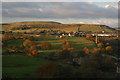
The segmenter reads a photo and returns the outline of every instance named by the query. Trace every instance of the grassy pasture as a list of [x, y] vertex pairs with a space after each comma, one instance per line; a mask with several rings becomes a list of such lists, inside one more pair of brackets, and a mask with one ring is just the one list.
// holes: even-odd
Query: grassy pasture
[[108, 32], [115, 32], [115, 30], [108, 28], [110, 27], [102, 26], [103, 27], [97, 26], [91, 26], [83, 25], [81, 26], [80, 27], [80, 31], [86, 31], [99, 32], [103, 31]]
[[[49, 52], [50, 51], [55, 51], [61, 49], [63, 45], [63, 43], [66, 39], [69, 43], [70, 41], [70, 43], [74, 48], [79, 50], [83, 50], [85, 46], [86, 47], [90, 49], [90, 50], [94, 48], [95, 46], [96, 48], [96, 44], [92, 41], [88, 40], [85, 39], [87, 38], [81, 37], [74, 37], [68, 38], [58, 39], [54, 37], [46, 37], [42, 38], [44, 37], [40, 37], [36, 39], [38, 40], [34, 42], [38, 43], [36, 44], [40, 44], [44, 41], [47, 41], [51, 43], [52, 44], [52, 48], [54, 48], [50, 50], [46, 50]], [[45, 51], [46, 52], [45, 50], [39, 50], [41, 53], [41, 51]]]
[[[35, 41], [36, 45], [40, 45], [43, 41], [47, 41], [51, 43], [52, 47], [52, 49], [50, 50], [44, 50], [38, 49], [39, 52], [46, 52], [44, 53], [49, 52], [53, 52], [58, 50], [62, 48], [63, 44], [63, 42], [67, 40], [69, 43], [70, 41], [70, 43], [74, 48], [79, 50], [83, 50], [85, 46], [86, 47], [90, 49], [90, 50], [94, 48], [95, 46], [96, 48], [96, 44], [92, 41], [88, 40], [85, 39], [87, 38], [81, 37], [74, 37], [68, 38], [58, 39], [54, 36], [41, 36], [39, 37], [34, 37], [34, 43]], [[15, 40], [11, 40], [7, 41], [7, 47], [15, 46], [20, 47], [20, 44], [21, 46], [24, 41], [23, 39], [17, 39]]]
[[32, 57], [32, 56], [21, 55], [17, 55], [13, 54], [15, 55], [6, 55], [2, 57], [2, 60], [3, 64], [2, 63], [3, 69], [3, 74], [7, 75], [9, 78], [9, 76], [15, 78], [19, 78], [22, 77], [20, 78], [26, 77], [30, 77], [36, 75], [34, 74], [37, 68], [42, 65], [48, 62], [47, 60], [39, 58]]
[[98, 32], [103, 30], [99, 27], [97, 26], [90, 26], [82, 25], [84, 26], [80, 26], [80, 31], [87, 31]]
[[[9, 77], [15, 78], [19, 78], [23, 77], [26, 78], [30, 77], [28, 78], [35, 76], [35, 72], [38, 67], [49, 62], [47, 59], [32, 57], [34, 56], [29, 56], [22, 54], [12, 54], [10, 55], [3, 55], [2, 58], [3, 74], [8, 76]], [[51, 43], [53, 47], [51, 50], [43, 50], [39, 49], [39, 51], [41, 54], [42, 55], [46, 55], [50, 53], [61, 49], [64, 41], [67, 40], [71, 43], [71, 45], [75, 47], [75, 49], [83, 50], [84, 47], [88, 47], [90, 49], [94, 48], [95, 47], [96, 47], [95, 43], [91, 41], [84, 39], [86, 38], [79, 37], [75, 37], [60, 39], [55, 38], [57, 37], [51, 36], [42, 36], [38, 38], [37, 36], [34, 41], [37, 45], [41, 44], [42, 41], [47, 41]], [[25, 41], [22, 39], [17, 39], [15, 40], [10, 40], [6, 43], [8, 44], [7, 47], [14, 46], [19, 46]], [[66, 65], [60, 62], [57, 62], [63, 65]]]
[[14, 40], [11, 40], [7, 41], [7, 47], [15, 46], [19, 47], [24, 41], [23, 39], [18, 39]]
[[[90, 25], [88, 24], [62, 24], [58, 22], [48, 21], [29, 21], [27, 22], [22, 22], [8, 23], [3, 24], [2, 27], [4, 31], [8, 31], [12, 29], [14, 27], [18, 27], [22, 25], [34, 25], [34, 27], [30, 27], [30, 29], [22, 30], [11, 30], [14, 32], [32, 32], [37, 31], [35, 32], [42, 30], [52, 30], [50, 29], [54, 30], [67, 31], [65, 32], [69, 31], [67, 32], [71, 31], [76, 32], [78, 31], [78, 25], [80, 25], [80, 31], [87, 31], [96, 32], [100, 32], [104, 30], [106, 32], [115, 32], [116, 30], [109, 27], [105, 25], [101, 25], [103, 27], [100, 27], [100, 25], [91, 24]], [[47, 26], [43, 28], [44, 27], [38, 26], [42, 24], [47, 24]], [[56, 25], [53, 27], [51, 27], [51, 25]], [[36, 30], [37, 28], [35, 27], [38, 27], [38, 30]]]
[[[63, 27], [49, 28], [32, 28], [24, 30], [13, 30], [13, 32], [19, 32], [23, 33], [24, 32], [29, 32], [27, 33], [32, 32], [38, 32], [44, 30], [52, 30], [50, 29], [55, 30], [64, 31], [69, 32], [74, 31], [72, 32], [77, 32], [78, 30], [78, 26], [75, 26], [75, 25], [71, 27], [67, 27], [61, 26]], [[79, 29], [80, 31], [84, 31], [87, 32], [85, 31], [96, 32], [103, 32], [101, 31], [110, 32], [115, 32], [115, 30], [111, 29], [108, 27], [104, 26], [102, 27], [98, 26], [94, 26], [82, 25], [82, 27], [81, 25]]]
[[[66, 32], [71, 32], [72, 30], [73, 32], [77, 32], [78, 31], [78, 27], [77, 26], [74, 26], [74, 27], [64, 27], [64, 26], [60, 28], [44, 28], [42, 29], [42, 28], [31, 28], [31, 29], [26, 29], [26, 30], [13, 30], [13, 32], [21, 32], [22, 34], [23, 32], [28, 32], [29, 33], [29, 32], [38, 32], [43, 30], [59, 30], [59, 31], [66, 31]], [[63, 27], [64, 27], [64, 28]]]

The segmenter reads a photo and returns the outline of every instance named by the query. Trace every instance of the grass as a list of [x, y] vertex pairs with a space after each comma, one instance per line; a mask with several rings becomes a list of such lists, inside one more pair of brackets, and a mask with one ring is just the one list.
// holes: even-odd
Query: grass
[[[52, 29], [53, 30], [57, 30], [69, 32], [77, 32], [78, 31], [78, 27], [79, 26], [65, 27], [64, 26], [59, 28], [58, 27], [54, 28], [32, 28], [24, 30], [13, 30], [13, 32], [29, 32], [27, 33], [32, 32], [38, 32], [44, 30], [48, 30]], [[82, 31], [86, 32], [86, 31], [90, 32], [88, 31], [93, 32], [103, 32], [101, 31], [110, 32], [115, 32], [115, 30], [109, 28], [109, 27], [104, 26], [102, 27], [96, 26], [92, 25], [94, 26], [83, 25], [79, 27], [81, 28], [79, 30]]]
[[[13, 30], [13, 32], [22, 32], [20, 33], [29, 32], [27, 33], [32, 32], [38, 32], [44, 30], [51, 30], [51, 28], [29, 28], [31, 29], [21, 30]], [[66, 27], [62, 28], [64, 27], [59, 28], [55, 27], [57, 28], [52, 28], [52, 30], [58, 30], [63, 31], [70, 32], [74, 31], [72, 32], [77, 32], [78, 31], [78, 27], [76, 26], [72, 26], [74, 27]]]
[[84, 25], [80, 26], [80, 31], [85, 31], [98, 32], [103, 32], [101, 31], [110, 32], [115, 32], [115, 30], [111, 29], [108, 27], [104, 26], [100, 27], [101, 26], [91, 26]]
[[44, 37], [46, 38], [40, 37], [42, 38], [37, 38], [37, 41], [34, 41], [38, 44], [40, 44], [44, 41], [47, 41], [51, 43], [52, 45], [52, 49], [50, 50], [39, 50], [39, 52], [52, 52], [53, 50], [53, 52], [62, 48], [63, 44], [63, 43], [66, 39], [69, 43], [70, 42], [71, 45], [76, 49], [83, 50], [85, 46], [86, 47], [89, 48], [91, 51], [95, 46], [96, 48], [96, 44], [92, 41], [88, 40], [84, 37], [74, 37], [61, 39], [57, 39], [54, 37]]
[[[15, 55], [8, 55], [2, 56], [3, 60], [3, 62], [2, 66], [3, 66], [2, 70], [2, 74], [5, 75], [6, 75], [11, 78], [32, 78], [36, 77], [36, 72], [38, 68], [38, 67], [43, 66], [41, 65], [48, 63], [49, 62], [51, 62], [45, 59], [33, 57], [34, 56], [19, 55], [13, 54]], [[63, 63], [59, 61], [57, 63], [65, 67], [65, 66], [68, 67], [72, 67], [75, 71], [76, 69], [77, 68], [73, 68], [73, 66], [66, 64]]]
[[69, 38], [68, 41], [77, 49], [84, 49], [82, 48], [86, 47], [90, 49], [92, 49], [97, 46], [96, 45], [93, 41], [87, 40], [85, 39], [87, 38], [81, 37], [72, 37], [74, 38]]
[[48, 62], [47, 60], [39, 58], [31, 57], [33, 56], [19, 55], [6, 55], [2, 57], [3, 61], [2, 59], [3, 63], [2, 65], [3, 67], [3, 74], [7, 74], [5, 75], [12, 77], [17, 78], [21, 77], [22, 78], [28, 75], [28, 76], [33, 75], [34, 75], [35, 72], [38, 67]]
[[[8, 76], [9, 77], [16, 78], [31, 77], [35, 76], [35, 72], [38, 67], [49, 62], [47, 59], [32, 57], [34, 56], [29, 56], [21, 54], [22, 55], [18, 54], [13, 54], [9, 55], [3, 55], [2, 58], [3, 65], [2, 63], [3, 69], [2, 68], [3, 73], [2, 71], [3, 74]], [[53, 36], [54, 37], [46, 36], [42, 36], [44, 37], [40, 37], [38, 38], [36, 37], [37, 40], [33, 41], [37, 43], [37, 44], [41, 44], [42, 41], [47, 41], [51, 43], [53, 47], [51, 50], [40, 50], [39, 48], [40, 55], [44, 55], [43, 56], [47, 55], [52, 52], [54, 52], [58, 50], [60, 50], [61, 46], [62, 48], [63, 42], [63, 41], [68, 40], [72, 46], [74, 46], [76, 49], [83, 50], [84, 47], [88, 47], [90, 49], [94, 48], [95, 47], [96, 47], [95, 43], [92, 41], [87, 40], [83, 37], [75, 37], [60, 39], [58, 39]], [[15, 40], [10, 40], [6, 43], [8, 44], [7, 47], [13, 46], [17, 45], [15, 46], [19, 46], [25, 41], [22, 39], [17, 39]], [[60, 62], [57, 62], [61, 64], [62, 65], [66, 65]]]
[[7, 41], [7, 45], [8, 47], [13, 46], [19, 46], [25, 41], [22, 39], [17, 39], [15, 40], [11, 40]]
[[82, 25], [84, 26], [80, 26], [80, 31], [87, 31], [98, 32], [103, 30], [99, 27], [97, 26], [90, 26]]
[[[10, 26], [16, 27], [20, 26], [24, 24], [25, 25], [34, 25], [34, 27], [30, 27], [30, 29], [22, 30], [13, 30], [13, 32], [37, 32], [41, 30], [52, 30], [50, 29], [55, 30], [65, 31], [68, 32], [66, 31], [71, 32], [69, 31], [77, 32], [78, 30], [78, 26], [76, 26], [79, 24], [66, 24], [62, 24], [58, 22], [48, 21], [29, 21], [27, 22], [22, 22], [8, 23], [4, 23], [6, 24], [10, 24], [8, 25], [2, 25], [4, 31], [8, 31], [12, 29], [12, 27]], [[98, 25], [90, 24], [92, 25], [84, 24], [80, 24], [78, 25], [82, 25], [80, 27], [80, 31], [86, 31], [84, 32], [88, 31], [95, 32], [100, 32], [104, 30], [106, 32], [114, 32], [116, 31], [104, 25], [100, 25], [103, 27], [101, 27]], [[43, 27], [39, 26], [41, 24], [48, 24], [47, 29], [46, 27], [42, 28]], [[51, 26], [48, 26], [52, 24], [57, 26], [54, 26], [54, 28], [50, 27]], [[35, 28], [38, 27], [40, 28]], [[69, 26], [66, 26], [67, 25]]]
[[[76, 49], [81, 50], [85, 49], [83, 48], [85, 47], [89, 48], [91, 51], [95, 46], [96, 48], [96, 44], [92, 41], [88, 40], [84, 37], [74, 37], [68, 38], [58, 39], [54, 36], [43, 36], [39, 37], [35, 37], [34, 40], [36, 41], [34, 41], [36, 44], [37, 45], [41, 44], [43, 41], [47, 41], [51, 43], [52, 45], [52, 49], [50, 50], [44, 50], [38, 49], [39, 52], [53, 52], [58, 50], [62, 48], [63, 44], [63, 43], [65, 40], [69, 41], [72, 46]], [[18, 39], [14, 40], [11, 40], [7, 41], [7, 47], [16, 46], [16, 47], [20, 47], [20, 45], [25, 41], [22, 39]], [[3, 50], [4, 52], [4, 49]]]

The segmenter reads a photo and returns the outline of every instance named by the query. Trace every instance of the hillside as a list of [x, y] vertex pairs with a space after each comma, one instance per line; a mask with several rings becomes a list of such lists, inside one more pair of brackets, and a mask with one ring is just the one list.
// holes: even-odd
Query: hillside
[[89, 24], [84, 24], [79, 27], [79, 31], [83, 31], [94, 32], [102, 32], [102, 31], [110, 33], [108, 32], [115, 32], [116, 30], [115, 29], [105, 25], [101, 25]]
[[100, 32], [104, 31], [109, 33], [110, 32], [115, 32], [116, 30], [110, 27], [105, 25], [91, 24], [62, 24], [58, 22], [48, 21], [31, 21], [27, 22], [20, 22], [10, 23], [6, 23], [2, 24], [2, 27], [4, 31], [8, 31], [19, 32], [30, 32], [34, 31], [38, 32], [36, 31], [47, 30], [56, 30], [69, 32], [71, 31], [75, 32], [79, 31], [92, 32]]
[[24, 24], [28, 25], [33, 24], [60, 24], [62, 23], [51, 21], [27, 21], [23, 22], [19, 22], [7, 23], [3, 23], [3, 25], [19, 25]]

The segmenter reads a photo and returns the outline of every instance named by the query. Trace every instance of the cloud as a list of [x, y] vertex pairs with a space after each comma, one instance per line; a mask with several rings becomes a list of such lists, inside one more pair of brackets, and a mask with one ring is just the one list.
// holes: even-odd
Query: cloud
[[[2, 14], [3, 20], [4, 22], [19, 21], [40, 20], [40, 21], [47, 20], [45, 21], [52, 20], [65, 23], [78, 23], [82, 22], [90, 24], [91, 23], [98, 23], [107, 25], [112, 26], [117, 26], [118, 24], [118, 19], [117, 21], [118, 15], [118, 8], [114, 7], [111, 2], [111, 4], [108, 3], [103, 5], [102, 4], [104, 3], [84, 2], [3, 2], [2, 5]], [[100, 5], [102, 6], [99, 6]]]
[[120, 0], [101, 0], [103, 1], [99, 0], [0, 0], [3, 2], [118, 2]]
[[[87, 2], [89, 3], [85, 2], [38, 2], [40, 3], [32, 2], [14, 2], [8, 3], [10, 2], [4, 2], [2, 6], [3, 12], [3, 16], [12, 17], [31, 17], [48, 18], [103, 18], [101, 17], [106, 18], [104, 17], [109, 18], [117, 18], [117, 9], [112, 7], [112, 9], [108, 4], [108, 6], [104, 8], [105, 7], [100, 7], [93, 3]], [[108, 8], [109, 7], [111, 8]]]
[[42, 8], [38, 8], [39, 11], [42, 12], [43, 12], [43, 9]]
[[118, 9], [118, 6], [113, 6], [108, 4], [106, 5], [102, 8], [111, 9]]

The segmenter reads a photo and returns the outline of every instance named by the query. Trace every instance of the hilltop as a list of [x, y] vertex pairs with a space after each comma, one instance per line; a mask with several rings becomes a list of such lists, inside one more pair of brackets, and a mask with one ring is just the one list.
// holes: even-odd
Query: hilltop
[[77, 31], [92, 32], [100, 32], [104, 31], [108, 33], [111, 32], [109, 33], [113, 32], [116, 32], [116, 29], [110, 27], [106, 25], [92, 24], [63, 24], [58, 22], [50, 21], [29, 21], [27, 22], [20, 22], [8, 23], [4, 23], [2, 24], [3, 30], [3, 31], [7, 31], [22, 32], [29, 32], [34, 31], [49, 30], [54, 30], [65, 31], [69, 32], [70, 31], [77, 32]]

